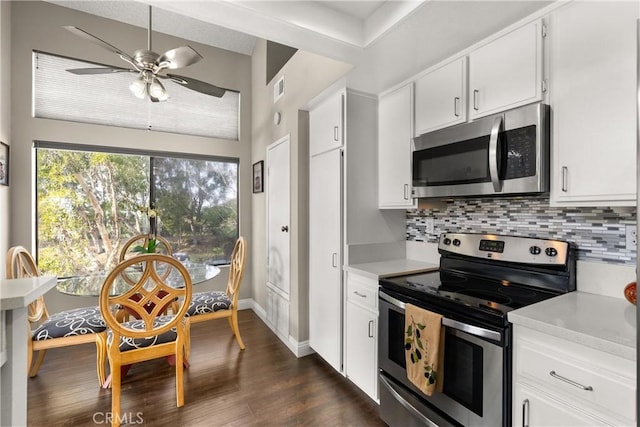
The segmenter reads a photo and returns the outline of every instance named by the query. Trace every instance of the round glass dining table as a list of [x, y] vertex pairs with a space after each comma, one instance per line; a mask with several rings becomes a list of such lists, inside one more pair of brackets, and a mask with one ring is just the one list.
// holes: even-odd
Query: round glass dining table
[[[78, 276], [61, 279], [57, 285], [57, 290], [62, 293], [70, 295], [81, 296], [99, 296], [103, 284], [110, 271], [105, 271], [83, 276]], [[202, 263], [182, 262], [189, 274], [193, 285], [204, 282], [217, 276], [221, 270], [216, 266]], [[112, 294], [115, 295], [121, 294], [127, 291], [132, 286], [123, 279], [120, 283], [116, 282], [112, 288]], [[165, 280], [170, 286], [172, 282], [181, 285], [183, 280], [174, 268], [172, 274]], [[130, 277], [137, 272], [133, 271], [126, 274]]]

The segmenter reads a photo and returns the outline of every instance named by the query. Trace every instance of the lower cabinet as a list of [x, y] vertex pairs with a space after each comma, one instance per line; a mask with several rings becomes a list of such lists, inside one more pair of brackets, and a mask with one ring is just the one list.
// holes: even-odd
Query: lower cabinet
[[378, 285], [377, 280], [370, 279], [351, 272], [347, 272], [346, 284], [347, 296], [345, 315], [345, 375], [376, 402], [378, 401], [378, 369], [377, 346], [378, 336], [377, 323], [378, 319], [377, 298]]
[[600, 426], [604, 425], [619, 426], [636, 425], [636, 369], [635, 362], [618, 356], [520, 326], [514, 325], [514, 352], [513, 367], [514, 371], [512, 425], [517, 426]]
[[267, 302], [266, 306], [267, 324], [276, 334], [286, 341], [288, 341], [289, 331], [289, 300], [282, 292], [267, 284]]

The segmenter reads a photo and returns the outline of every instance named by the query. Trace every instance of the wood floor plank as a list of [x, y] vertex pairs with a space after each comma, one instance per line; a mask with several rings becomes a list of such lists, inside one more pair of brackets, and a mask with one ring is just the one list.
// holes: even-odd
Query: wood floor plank
[[[189, 369], [184, 370], [185, 404], [181, 409], [176, 407], [174, 367], [169, 366], [163, 358], [134, 365], [122, 384], [122, 414], [127, 416], [128, 425], [165, 426], [386, 426], [379, 418], [377, 404], [315, 354], [298, 359], [289, 350], [250, 309], [239, 312], [239, 325], [247, 350], [240, 351], [225, 319], [192, 325], [192, 351]], [[85, 426], [108, 425], [105, 421], [111, 407], [111, 391], [98, 388], [95, 367], [95, 346], [90, 344], [49, 350], [38, 376], [28, 380], [28, 426]]]

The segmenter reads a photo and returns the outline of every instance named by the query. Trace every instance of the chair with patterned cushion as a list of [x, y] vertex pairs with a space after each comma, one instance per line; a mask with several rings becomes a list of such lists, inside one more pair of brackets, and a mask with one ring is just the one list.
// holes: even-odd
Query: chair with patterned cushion
[[[189, 320], [185, 317], [192, 294], [192, 284], [188, 271], [179, 261], [170, 256], [162, 254], [143, 254], [121, 261], [106, 278], [101, 290], [99, 300], [101, 313], [108, 327], [105, 344], [111, 372], [112, 406], [112, 425], [120, 425], [121, 368], [127, 365], [167, 356], [175, 356], [177, 407], [184, 405], [183, 377], [184, 359], [189, 332]], [[120, 308], [125, 310], [135, 319], [121, 323], [116, 313]], [[170, 315], [163, 315], [168, 305], [178, 300], [178, 310]], [[126, 292], [113, 296], [112, 288], [120, 287], [126, 284]]]
[[234, 246], [229, 267], [229, 275], [227, 285], [226, 292], [218, 291], [214, 291], [194, 293], [191, 303], [187, 313], [191, 323], [196, 323], [214, 319], [227, 318], [232, 331], [238, 343], [241, 350], [245, 350], [245, 346], [240, 335], [238, 324], [238, 314], [237, 316], [239, 287], [241, 283], [245, 269], [247, 245], [244, 237], [240, 236], [237, 240]]
[[[99, 307], [86, 307], [69, 310], [50, 315], [46, 307], [44, 299], [42, 295], [28, 306], [28, 319], [30, 326], [30, 336], [28, 340], [28, 373], [30, 377], [36, 376], [48, 349], [88, 343], [95, 343], [97, 348], [97, 372], [99, 383], [105, 383], [105, 372], [106, 352], [102, 344], [101, 337], [106, 336], [106, 325], [100, 313]], [[8, 279], [14, 279], [39, 276], [40, 272], [31, 254], [23, 246], [16, 246], [9, 249], [6, 262], [6, 273]], [[32, 366], [33, 357], [35, 352], [39, 352], [36, 361]]]

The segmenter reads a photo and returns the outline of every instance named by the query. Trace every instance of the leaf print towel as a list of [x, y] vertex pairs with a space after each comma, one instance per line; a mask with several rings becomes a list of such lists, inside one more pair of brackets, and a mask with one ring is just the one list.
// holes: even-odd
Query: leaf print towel
[[405, 311], [405, 352], [407, 377], [417, 387], [428, 396], [431, 396], [434, 390], [441, 391], [443, 378], [440, 370], [443, 350], [442, 339], [444, 329], [441, 328], [442, 316], [423, 309], [410, 304], [406, 304]]

